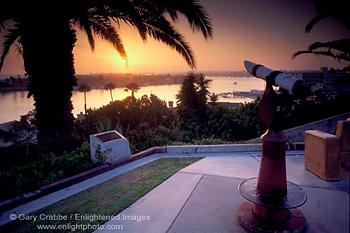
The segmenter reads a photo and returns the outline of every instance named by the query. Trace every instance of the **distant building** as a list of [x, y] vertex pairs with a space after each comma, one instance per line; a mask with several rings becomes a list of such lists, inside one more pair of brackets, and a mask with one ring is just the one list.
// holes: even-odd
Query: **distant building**
[[285, 72], [287, 75], [296, 77], [303, 80], [308, 83], [312, 86], [316, 86], [317, 88], [321, 88], [320, 87], [333, 89], [333, 88], [341, 86], [346, 88], [346, 87], [350, 85], [350, 76], [349, 72], [347, 72], [336, 70], [330, 69], [332, 70], [328, 70], [328, 67], [321, 67], [320, 71], [295, 71]]
[[81, 113], [77, 114], [77, 116], [76, 120], [83, 121], [81, 120], [85, 120], [86, 116], [83, 112], [79, 112]]

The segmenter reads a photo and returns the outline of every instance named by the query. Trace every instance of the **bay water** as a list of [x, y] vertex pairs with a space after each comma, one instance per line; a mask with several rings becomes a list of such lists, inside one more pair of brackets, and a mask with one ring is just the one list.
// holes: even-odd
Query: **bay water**
[[[0, 124], [6, 122], [15, 120], [19, 120], [20, 116], [25, 114], [34, 109], [34, 102], [33, 98], [27, 98], [28, 91], [17, 91], [15, 92], [4, 92], [0, 93], [0, 104], [1, 108], [0, 117]], [[212, 81], [209, 87], [209, 91], [216, 94], [237, 92], [239, 91], [244, 92], [248, 92], [252, 90], [263, 90], [265, 86], [265, 81], [256, 78], [238, 77], [214, 77], [206, 76], [206, 79], [211, 79]], [[176, 95], [180, 89], [181, 84], [173, 84], [169, 85], [144, 86], [137, 92], [135, 93], [135, 97], [139, 98], [144, 95], [156, 94], [161, 100], [165, 100], [168, 105], [168, 101], [173, 101], [175, 107], [176, 105]], [[87, 108], [98, 108], [111, 102], [110, 92], [102, 89], [94, 89], [87, 93]], [[84, 111], [84, 94], [74, 90], [72, 97], [73, 107], [74, 105], [73, 113], [76, 118], [79, 113]], [[222, 102], [241, 103], [254, 101], [254, 99], [246, 97], [229, 96], [225, 98], [221, 97], [220, 96], [218, 102]], [[129, 92], [124, 92], [124, 88], [117, 88], [112, 91], [113, 96], [113, 100], [120, 100], [132, 94]]]

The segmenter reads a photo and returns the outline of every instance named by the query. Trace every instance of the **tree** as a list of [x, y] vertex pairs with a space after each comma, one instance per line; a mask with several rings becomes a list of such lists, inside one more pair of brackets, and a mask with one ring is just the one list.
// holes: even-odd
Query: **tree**
[[184, 128], [188, 128], [188, 124], [192, 121], [196, 121], [200, 120], [203, 121], [205, 117], [205, 113], [207, 109], [207, 99], [209, 92], [207, 88], [211, 80], [205, 80], [204, 74], [195, 74], [190, 72], [184, 79], [181, 85], [180, 90], [176, 97], [178, 101], [177, 102], [177, 114], [180, 120], [180, 124]]
[[19, 143], [20, 144], [25, 143], [26, 147], [26, 155], [29, 155], [29, 151], [30, 143], [37, 143], [36, 137], [37, 135], [37, 130], [34, 124], [35, 119], [34, 118], [34, 111], [30, 111], [27, 115], [24, 115], [20, 117], [20, 121], [17, 121], [11, 124], [9, 131], [10, 132], [9, 137], [5, 138], [6, 141], [11, 141], [15, 143]]
[[105, 91], [106, 90], [109, 90], [110, 91], [111, 101], [112, 103], [113, 101], [113, 99], [112, 90], [116, 88], [116, 85], [114, 83], [110, 82], [108, 83], [104, 86]]
[[[185, 15], [192, 29], [201, 31], [205, 38], [212, 38], [212, 29], [209, 17], [204, 9], [197, 1], [191, 0], [166, 1], [158, 0], [122, 0], [118, 1], [102, 0], [95, 0], [87, 1], [83, 0], [69, 1], [56, 1], [49, 6], [37, 1], [8, 2], [0, 7], [0, 33], [5, 34], [0, 60], [0, 70], [3, 65], [4, 60], [13, 44], [17, 44], [24, 61], [24, 67], [29, 79], [28, 89], [29, 93], [28, 97], [33, 96], [35, 102], [36, 116], [36, 125], [39, 131], [38, 140], [41, 145], [52, 146], [66, 145], [74, 140], [76, 132], [74, 128], [71, 97], [73, 88], [76, 84], [73, 49], [77, 40], [75, 27], [86, 33], [92, 52], [95, 47], [94, 34], [111, 43], [123, 59], [128, 59], [117, 28], [113, 26], [124, 22], [137, 30], [144, 41], [149, 37], [161, 41], [179, 53], [186, 61], [191, 68], [195, 68], [195, 59], [192, 51], [182, 35], [176, 31], [170, 20], [175, 21], [179, 14]], [[52, 85], [56, 88], [48, 88]]]
[[217, 104], [217, 103], [219, 96], [220, 95], [214, 93], [214, 92], [210, 95], [209, 99], [210, 97], [210, 104], [214, 106], [218, 105]]
[[[315, 2], [316, 12], [317, 10], [317, 16], [315, 17], [306, 25], [305, 32], [309, 33], [315, 24], [326, 18], [331, 17], [335, 18], [341, 22], [345, 26], [347, 30], [350, 30], [350, 14], [349, 10], [350, 6], [350, 1], [346, 0], [335, 0], [331, 1], [319, 0]], [[302, 54], [312, 54], [326, 56], [331, 57], [338, 60], [338, 61], [342, 60], [350, 62], [350, 39], [340, 39], [335, 41], [323, 42], [315, 42], [309, 46], [308, 50], [304, 50], [296, 52], [293, 56], [294, 58]]]
[[85, 84], [81, 84], [78, 88], [79, 93], [80, 92], [83, 92], [84, 94], [84, 102], [85, 116], [86, 114], [87, 108], [86, 93], [90, 91], [91, 91], [91, 87], [88, 85], [84, 83]]
[[180, 122], [185, 121], [188, 119], [197, 120], [199, 119], [196, 115], [196, 111], [198, 107], [198, 102], [197, 88], [195, 84], [197, 80], [197, 76], [194, 73], [190, 72], [183, 80], [180, 89], [179, 93], [176, 95], [177, 101], [177, 114], [180, 118]]
[[131, 95], [134, 99], [135, 98], [134, 93], [138, 91], [140, 88], [138, 85], [139, 84], [133, 83], [129, 83], [124, 90], [126, 92], [128, 92], [130, 89], [131, 93]]
[[154, 127], [154, 129], [158, 127], [160, 123], [167, 121], [167, 119], [165, 119], [169, 116], [168, 111], [168, 109], [165, 101], [164, 100], [160, 100], [156, 95], [152, 94], [151, 94], [149, 98], [146, 95], [141, 98], [141, 101], [145, 104], [143, 104], [142, 108], [145, 118], [145, 119], [149, 124], [149, 125]]
[[208, 90], [209, 84], [212, 80], [205, 79], [205, 77], [203, 74], [199, 74], [197, 77], [197, 81], [196, 82], [198, 86], [198, 105], [199, 114], [201, 115], [205, 114], [205, 112], [207, 108], [207, 101], [210, 94]]

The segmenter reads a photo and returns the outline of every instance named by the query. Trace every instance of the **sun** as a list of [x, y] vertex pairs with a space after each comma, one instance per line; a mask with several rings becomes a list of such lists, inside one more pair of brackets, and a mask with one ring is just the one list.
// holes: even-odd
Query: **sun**
[[122, 63], [126, 64], [127, 63], [126, 59], [122, 59]]

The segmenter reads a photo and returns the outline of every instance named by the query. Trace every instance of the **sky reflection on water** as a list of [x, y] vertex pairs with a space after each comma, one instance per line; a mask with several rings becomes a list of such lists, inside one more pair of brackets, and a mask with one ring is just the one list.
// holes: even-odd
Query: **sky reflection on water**
[[[28, 91], [20, 91], [14, 92], [0, 93], [0, 100], [2, 111], [0, 115], [0, 123], [6, 122], [14, 120], [18, 120], [20, 116], [26, 114], [35, 107], [33, 107], [34, 102], [32, 98], [28, 99], [27, 96]], [[265, 86], [265, 82], [262, 80], [254, 78], [246, 78], [242, 77], [238, 78], [228, 77], [212, 77], [208, 76], [207, 79], [212, 79], [209, 90], [211, 94], [213, 92], [216, 94], [237, 91], [263, 90]], [[172, 85], [146, 86], [141, 88], [135, 95], [136, 99], [144, 95], [156, 94], [162, 101], [164, 99], [168, 105], [168, 101], [173, 101], [176, 106], [176, 96], [181, 86], [177, 84]], [[109, 91], [96, 89], [87, 93], [87, 108], [98, 108], [109, 103], [111, 99]], [[75, 117], [79, 113], [84, 111], [84, 98], [83, 93], [75, 91], [74, 90], [72, 98], [74, 108], [73, 112]], [[118, 100], [122, 99], [132, 94], [129, 92], [124, 92], [124, 88], [117, 88], [113, 90], [113, 99]], [[243, 103], [252, 101], [252, 99], [246, 98], [238, 98], [234, 97], [228, 98], [219, 97], [219, 102], [228, 102]]]

